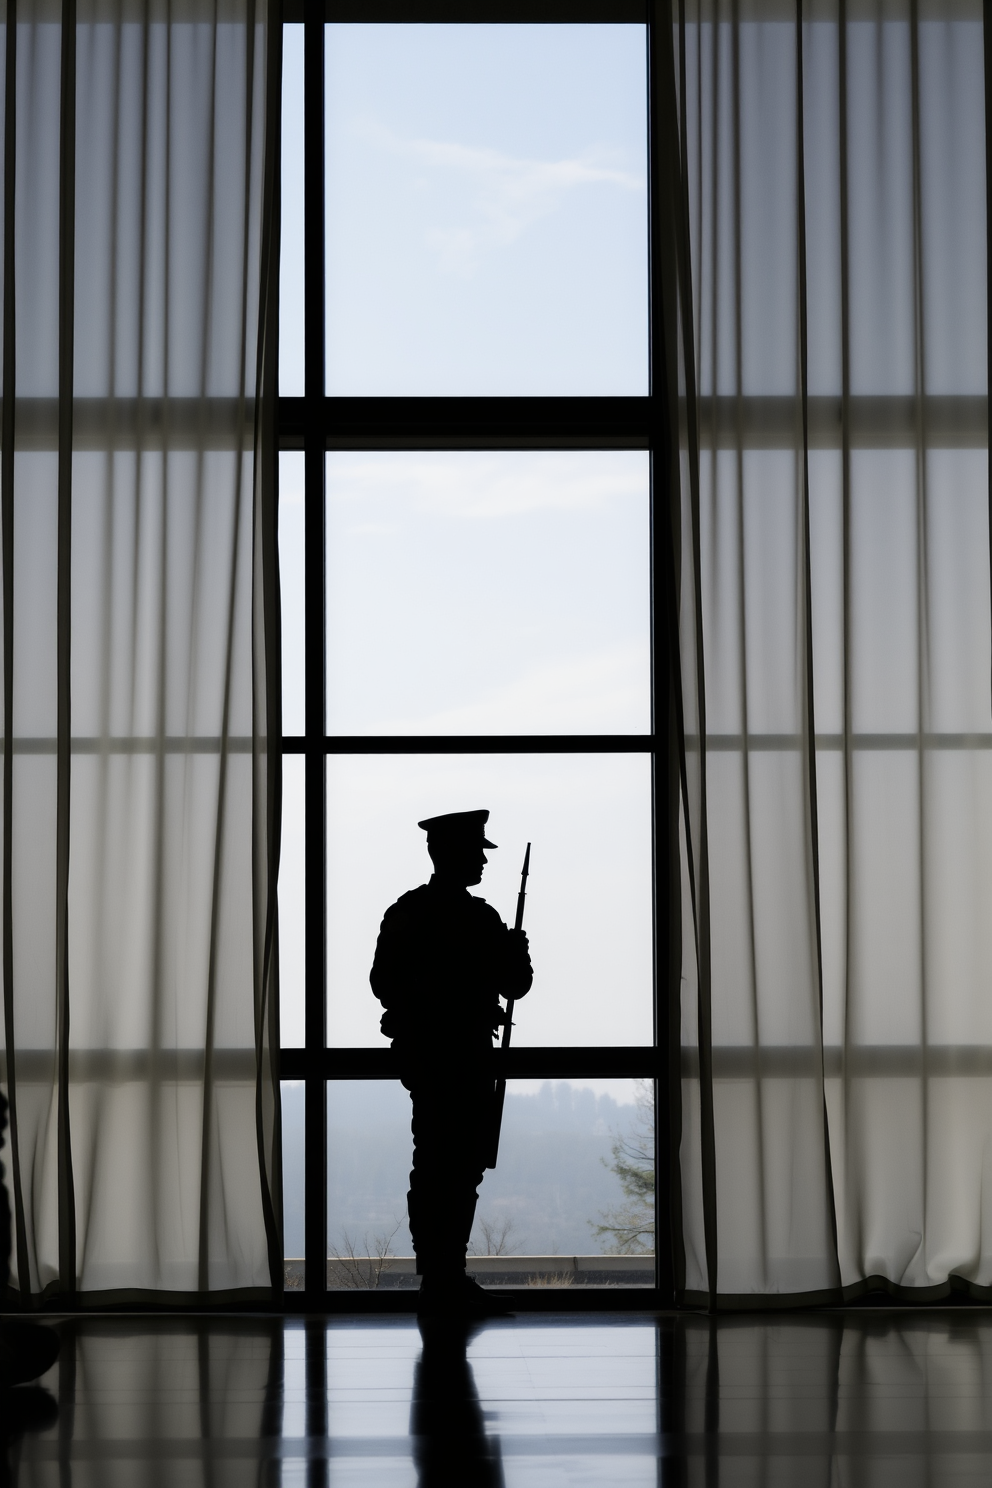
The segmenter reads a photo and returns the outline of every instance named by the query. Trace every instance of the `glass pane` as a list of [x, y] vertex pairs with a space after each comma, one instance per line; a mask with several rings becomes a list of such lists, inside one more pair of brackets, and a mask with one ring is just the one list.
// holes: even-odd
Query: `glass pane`
[[479, 25], [331, 25], [326, 32], [326, 175], [327, 391], [347, 395], [638, 395], [648, 393], [647, 301], [646, 72], [644, 27], [621, 25]]
[[382, 914], [401, 894], [429, 879], [432, 867], [418, 821], [441, 812], [489, 808], [488, 833], [497, 844], [477, 892], [497, 908], [505, 921], [512, 923], [525, 844], [533, 843], [525, 920], [535, 972], [534, 988], [516, 1007], [514, 1041], [522, 1045], [650, 1044], [652, 1037], [651, 791], [648, 755], [530, 755], [329, 757], [327, 769], [328, 845], [328, 1035], [331, 1045], [382, 1045], [379, 1021], [383, 1009], [372, 995], [368, 980]]
[[282, 210], [280, 256], [280, 302], [279, 391], [284, 396], [302, 396], [304, 392], [304, 185], [303, 24], [284, 24], [283, 29], [283, 69], [281, 178]]
[[[413, 1399], [423, 1391], [418, 1366], [424, 1345], [414, 1317], [368, 1318], [331, 1319], [326, 1329], [327, 1427], [330, 1460], [323, 1475], [311, 1468], [309, 1477], [291, 1477], [292, 1468], [283, 1458], [281, 1488], [300, 1488], [319, 1483], [335, 1488], [431, 1488], [431, 1483], [450, 1484], [450, 1488], [471, 1488], [494, 1480], [475, 1476], [463, 1477], [454, 1468], [459, 1458], [443, 1449], [444, 1469], [432, 1477], [417, 1470], [424, 1456], [420, 1440], [412, 1434]], [[444, 1432], [447, 1445], [451, 1435], [449, 1423]], [[441, 1406], [450, 1424], [450, 1407]], [[343, 1445], [348, 1438], [355, 1446], [351, 1451]], [[465, 1409], [459, 1404], [459, 1424]], [[443, 1397], [443, 1385], [434, 1398]]]
[[328, 1150], [328, 1285], [370, 1290], [381, 1285], [419, 1286], [412, 1264], [412, 1243], [407, 1222], [407, 1200], [412, 1144], [409, 1094], [398, 1081], [331, 1081], [327, 1090]]
[[[648, 1082], [616, 1081], [567, 1082], [510, 1081], [507, 1086], [498, 1167], [485, 1173], [469, 1248], [468, 1270], [485, 1285], [654, 1285], [654, 1165], [653, 1096]], [[410, 1096], [398, 1082], [331, 1082], [328, 1087], [328, 1279], [331, 1286], [356, 1289], [411, 1288], [418, 1285], [407, 1218], [407, 1193], [412, 1149]]]
[[424, 734], [586, 732], [647, 732], [650, 726], [649, 653], [649, 466], [646, 452], [331, 453], [327, 465], [327, 597], [328, 729], [334, 733]]
[[[393, 1488], [449, 1484], [454, 1488], [616, 1485], [623, 1488], [658, 1488], [658, 1484], [717, 1482], [717, 1473], [669, 1475], [659, 1454], [659, 1380], [664, 1379], [665, 1415], [673, 1432], [693, 1431], [691, 1466], [702, 1460], [704, 1412], [721, 1403], [721, 1422], [739, 1411], [753, 1437], [730, 1447], [714, 1433], [707, 1441], [707, 1466], [740, 1449], [769, 1462], [786, 1452], [768, 1430], [768, 1396], [752, 1383], [771, 1372], [790, 1381], [777, 1388], [806, 1431], [820, 1430], [826, 1407], [809, 1407], [810, 1377], [823, 1403], [836, 1397], [836, 1365], [832, 1377], [822, 1366], [839, 1352], [832, 1334], [810, 1324], [783, 1327], [723, 1325], [719, 1381], [715, 1369], [718, 1336], [708, 1318], [687, 1316], [678, 1334], [689, 1363], [682, 1391], [660, 1367], [660, 1321], [629, 1320], [613, 1316], [606, 1322], [518, 1317], [512, 1328], [474, 1328], [457, 1341], [446, 1331], [421, 1333], [411, 1318], [349, 1318], [327, 1325], [327, 1423], [332, 1469], [327, 1478], [295, 1476], [291, 1442], [285, 1443], [282, 1484], [320, 1482]], [[300, 1330], [286, 1328], [284, 1437], [302, 1436], [307, 1393]], [[923, 1342], [906, 1354], [899, 1377], [915, 1409], [934, 1347]], [[978, 1390], [983, 1361], [977, 1341], [968, 1351], [968, 1364], [953, 1373], [954, 1388], [969, 1396]], [[800, 1481], [789, 1469], [766, 1478], [723, 1472], [723, 1483]], [[856, 1370], [864, 1359], [869, 1370], [890, 1345], [887, 1337], [874, 1352], [851, 1348]], [[682, 1463], [670, 1436], [662, 1448], [669, 1463]], [[675, 1403], [688, 1398], [689, 1417], [668, 1405], [674, 1392]], [[735, 1341], [748, 1333], [746, 1351]]]
[[654, 1285], [654, 1100], [650, 1082], [617, 1080], [556, 1083], [529, 1081], [508, 1081], [497, 1167], [486, 1175], [473, 1232], [473, 1247], [480, 1256], [503, 1256], [504, 1266], [489, 1265], [494, 1280], [509, 1285], [530, 1256], [547, 1258], [541, 1280], [555, 1284]]
[[287, 1290], [302, 1290], [304, 1285], [304, 1204], [305, 1188], [304, 1165], [304, 1083], [284, 1081], [281, 1085], [284, 1235], [285, 1285]]
[[[282, 1331], [283, 1349], [281, 1434], [284, 1438], [299, 1439], [306, 1437], [308, 1426], [307, 1366], [307, 1335], [302, 1319], [285, 1319]], [[281, 1475], [275, 1481], [288, 1486], [292, 1482], [292, 1467], [284, 1466]]]
[[281, 452], [279, 459], [279, 541], [281, 612], [283, 718], [283, 734], [302, 735], [305, 730], [305, 617], [304, 542], [305, 538], [304, 501], [304, 457], [302, 452]]
[[280, 1003], [280, 1035], [282, 1047], [302, 1047], [305, 1041], [305, 760], [301, 755], [283, 755], [283, 774], [282, 834], [278, 891]]

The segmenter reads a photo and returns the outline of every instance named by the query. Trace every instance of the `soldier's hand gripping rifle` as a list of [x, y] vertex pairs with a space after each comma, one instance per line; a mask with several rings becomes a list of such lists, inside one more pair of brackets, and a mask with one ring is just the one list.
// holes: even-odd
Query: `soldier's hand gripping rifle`
[[[502, 1119], [506, 1089], [506, 1079], [502, 1078], [496, 1081], [494, 1096], [493, 1120], [489, 1156], [486, 1164], [486, 1168], [495, 1168], [497, 1161]], [[522, 930], [531, 845], [528, 841], [523, 863], [516, 907], [514, 931]], [[508, 996], [506, 1007], [500, 1048], [505, 1051], [510, 1045], [514, 999]]]

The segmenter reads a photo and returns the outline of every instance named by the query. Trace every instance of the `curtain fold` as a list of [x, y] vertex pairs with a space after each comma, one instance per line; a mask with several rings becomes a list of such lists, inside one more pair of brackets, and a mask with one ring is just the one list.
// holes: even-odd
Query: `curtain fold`
[[22, 1296], [269, 1296], [282, 1282], [276, 923], [280, 780], [275, 418], [278, 151], [280, 26], [269, 24], [263, 0], [10, 0], [4, 28], [4, 314], [0, 474], [4, 662], [3, 919], [4, 1066], [11, 1100], [10, 1168], [17, 1286]]
[[874, 1283], [918, 1297], [992, 1286], [992, 1025], [990, 660], [986, 167], [983, 9], [966, 0], [700, 0], [674, 14], [687, 267], [680, 284], [682, 320], [680, 657], [684, 712], [684, 880], [692, 915], [682, 982], [683, 1200], [688, 1298], [726, 1302], [853, 1295]]
[[278, 1297], [284, 1290], [282, 1139], [279, 1060], [281, 1042], [279, 1017], [278, 884], [282, 807], [282, 652], [278, 544], [278, 449], [277, 424], [280, 260], [282, 24], [274, 22], [266, 27], [265, 91], [267, 120], [260, 228], [261, 267], [256, 387], [258, 391], [254, 436], [253, 622], [253, 906], [256, 1078], [256, 1136], [271, 1285]]

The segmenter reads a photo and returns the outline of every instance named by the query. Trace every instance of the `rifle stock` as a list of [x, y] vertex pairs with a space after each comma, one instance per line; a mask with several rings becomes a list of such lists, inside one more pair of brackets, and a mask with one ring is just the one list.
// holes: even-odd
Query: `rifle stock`
[[[496, 1081], [494, 1096], [493, 1122], [491, 1135], [489, 1156], [485, 1166], [489, 1168], [495, 1168], [497, 1161], [506, 1089], [506, 1079], [502, 1078]], [[531, 845], [528, 841], [522, 868], [520, 887], [518, 893], [514, 926], [515, 930], [522, 930]], [[501, 1049], [506, 1050], [510, 1045], [514, 999], [510, 996], [507, 1000], [501, 1043]]]

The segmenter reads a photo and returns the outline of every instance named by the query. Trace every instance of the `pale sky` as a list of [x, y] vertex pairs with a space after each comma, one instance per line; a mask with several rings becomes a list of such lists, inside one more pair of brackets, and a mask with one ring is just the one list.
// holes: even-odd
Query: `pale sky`
[[[464, 395], [643, 394], [648, 386], [647, 297], [646, 70], [645, 28], [636, 26], [328, 25], [325, 82], [327, 391], [348, 394]], [[285, 27], [281, 386], [284, 393], [302, 393], [302, 26]]]

